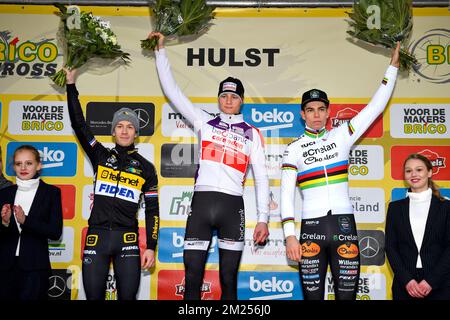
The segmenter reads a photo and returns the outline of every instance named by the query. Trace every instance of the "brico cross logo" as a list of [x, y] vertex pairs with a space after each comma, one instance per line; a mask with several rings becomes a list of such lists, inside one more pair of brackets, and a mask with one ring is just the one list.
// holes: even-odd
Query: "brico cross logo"
[[19, 76], [29, 78], [41, 78], [51, 76], [56, 73], [57, 65], [54, 61], [58, 56], [58, 50], [57, 45], [53, 43], [54, 39], [43, 39], [39, 41], [23, 40], [17, 36], [13, 35], [7, 29], [0, 32], [0, 78], [4, 78], [10, 76]]

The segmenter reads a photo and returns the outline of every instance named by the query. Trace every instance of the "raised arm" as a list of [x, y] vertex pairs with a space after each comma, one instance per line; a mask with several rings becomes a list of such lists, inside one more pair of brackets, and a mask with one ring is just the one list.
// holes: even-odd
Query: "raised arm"
[[193, 125], [196, 132], [201, 127], [202, 119], [201, 113], [204, 111], [195, 108], [191, 101], [187, 98], [178, 86], [173, 76], [168, 58], [164, 46], [164, 37], [161, 33], [155, 32], [151, 32], [148, 37], [151, 38], [155, 36], [159, 37], [158, 45], [155, 51], [157, 71], [162, 89], [167, 97], [175, 107], [191, 125]]
[[399, 60], [400, 44], [398, 41], [397, 46], [393, 51], [390, 64], [378, 89], [366, 107], [356, 116], [348, 124], [352, 142], [355, 143], [364, 133], [376, 119], [384, 110], [393, 92], [397, 76], [399, 65]]
[[78, 97], [79, 94], [75, 85], [76, 69], [68, 70], [69, 69], [64, 69], [66, 73], [66, 83], [68, 108], [71, 125], [80, 144], [88, 156], [95, 170], [96, 153], [105, 151], [105, 147], [97, 141], [86, 122]]

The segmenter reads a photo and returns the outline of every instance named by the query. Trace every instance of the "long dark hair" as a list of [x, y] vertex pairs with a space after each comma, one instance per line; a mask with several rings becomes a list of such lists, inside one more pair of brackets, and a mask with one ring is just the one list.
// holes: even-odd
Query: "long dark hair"
[[[403, 170], [405, 170], [405, 166], [407, 161], [413, 159], [419, 160], [423, 162], [425, 165], [428, 171], [432, 171], [433, 167], [433, 166], [430, 160], [426, 157], [420, 154], [414, 153], [408, 156], [405, 160], [403, 166]], [[428, 184], [429, 188], [431, 188], [433, 195], [437, 197], [440, 201], [444, 201], [446, 200], [441, 194], [438, 187], [431, 177], [429, 178], [428, 179]]]

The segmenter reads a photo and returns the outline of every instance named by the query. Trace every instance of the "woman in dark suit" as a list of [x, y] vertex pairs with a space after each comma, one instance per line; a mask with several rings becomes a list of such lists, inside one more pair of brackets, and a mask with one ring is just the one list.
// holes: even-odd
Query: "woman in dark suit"
[[49, 278], [51, 271], [48, 249], [48, 239], [58, 240], [62, 233], [62, 216], [61, 193], [59, 188], [45, 183], [39, 178], [39, 171], [42, 167], [39, 152], [32, 146], [24, 145], [15, 150], [13, 167], [16, 174], [16, 185], [7, 187], [0, 192], [1, 223], [0, 230], [0, 300], [45, 300], [48, 296]]
[[423, 299], [441, 299], [446, 300], [450, 299], [450, 202], [441, 196], [439, 190], [432, 180], [432, 164], [427, 158], [419, 154], [412, 154], [404, 161], [404, 178], [409, 187], [407, 198], [390, 203], [386, 220], [386, 253], [394, 274], [392, 289], [394, 300]]

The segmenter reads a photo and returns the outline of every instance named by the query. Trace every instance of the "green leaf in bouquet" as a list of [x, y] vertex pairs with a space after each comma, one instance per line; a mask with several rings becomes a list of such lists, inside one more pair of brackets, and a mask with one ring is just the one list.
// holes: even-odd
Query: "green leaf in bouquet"
[[[181, 36], [197, 34], [208, 26], [211, 19], [213, 19], [214, 14], [213, 13], [214, 7], [207, 6], [205, 0], [182, 0], [178, 1], [172, 0], [157, 0], [155, 5], [149, 4], [154, 15], [155, 22], [154, 27], [154, 31], [160, 32], [165, 36]], [[158, 40], [156, 37], [151, 39], [141, 40], [141, 47], [144, 49], [154, 50], [157, 44]]]
[[153, 50], [155, 49], [158, 43], [158, 39], [159, 38], [155, 37], [151, 39], [147, 39], [141, 40], [141, 47], [142, 49]]
[[[120, 46], [114, 33], [110, 28], [109, 22], [104, 21], [99, 17], [94, 16], [91, 12], [86, 12], [82, 11], [80, 14], [80, 25], [78, 29], [76, 28], [69, 29], [66, 25], [68, 16], [66, 7], [58, 4], [56, 6], [60, 11], [59, 15], [64, 26], [64, 39], [67, 49], [65, 55], [65, 62], [64, 66], [68, 68], [78, 68], [84, 65], [90, 59], [96, 57], [110, 59], [119, 59], [126, 64], [131, 60], [129, 54], [122, 51]], [[58, 86], [65, 86], [65, 73], [61, 69], [52, 79]]]
[[208, 26], [209, 21], [213, 18], [213, 13], [214, 7], [207, 6], [205, 0], [181, 0], [180, 6], [181, 16], [183, 21], [180, 26], [178, 31], [178, 35], [189, 35], [196, 34], [204, 28]]
[[171, 0], [156, 0], [156, 3], [153, 9], [151, 4], [150, 6], [153, 10], [158, 11], [160, 11], [167, 7], [169, 7], [171, 5], [173, 1]]
[[[412, 0], [355, 0], [353, 7], [353, 11], [347, 13], [350, 20], [348, 21], [350, 29], [346, 32], [353, 37], [371, 44], [388, 48], [395, 48], [397, 41], [400, 41], [402, 48], [400, 54], [400, 69], [409, 71], [412, 65], [418, 63], [415, 58], [407, 49], [413, 25], [412, 18]], [[370, 6], [378, 6], [380, 14], [380, 29], [370, 27], [368, 22], [372, 17], [373, 12], [368, 10]]]
[[180, 18], [180, 10], [177, 5], [173, 4], [173, 5], [164, 8], [159, 14], [157, 18], [156, 30], [160, 32], [166, 36], [174, 35], [177, 31], [182, 21]]
[[[180, 16], [180, 11], [178, 3], [172, 0], [157, 0], [155, 6], [149, 2], [149, 6], [153, 14], [155, 22], [154, 25], [154, 30], [168, 36], [175, 34], [181, 22], [179, 18]], [[141, 40], [141, 48], [150, 50], [154, 50], [158, 42], [158, 38], [154, 37], [156, 38]]]

